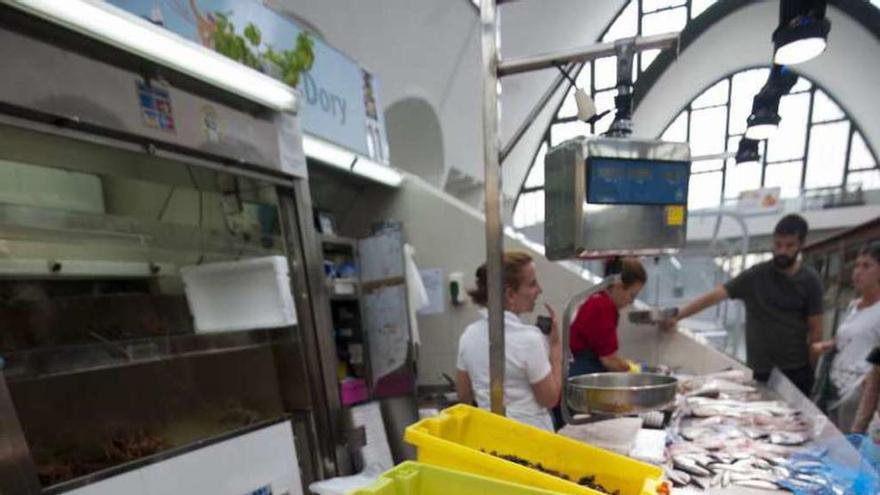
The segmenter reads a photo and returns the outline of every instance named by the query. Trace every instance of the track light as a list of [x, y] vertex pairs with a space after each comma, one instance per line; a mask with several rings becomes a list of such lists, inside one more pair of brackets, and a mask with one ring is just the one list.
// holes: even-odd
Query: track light
[[775, 65], [772, 69], [767, 81], [753, 100], [752, 112], [747, 121], [748, 127], [745, 134], [746, 139], [761, 140], [767, 139], [775, 133], [781, 120], [778, 109], [781, 97], [788, 92], [797, 83], [798, 77], [795, 73], [783, 66]]
[[826, 0], [781, 0], [780, 7], [780, 23], [772, 36], [775, 51], [774, 62], [781, 65], [790, 65], [802, 63], [814, 58], [825, 50], [831, 25], [829, 20], [825, 18]]
[[739, 141], [735, 159], [737, 165], [755, 163], [759, 162], [760, 158], [758, 150], [758, 141], [744, 137]]

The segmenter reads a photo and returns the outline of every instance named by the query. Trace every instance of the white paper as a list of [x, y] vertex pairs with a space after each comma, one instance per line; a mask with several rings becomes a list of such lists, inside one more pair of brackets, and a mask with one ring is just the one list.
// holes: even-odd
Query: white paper
[[366, 444], [361, 450], [365, 466], [379, 468], [380, 472], [393, 468], [394, 464], [380, 408], [378, 402], [371, 402], [351, 408], [352, 422], [355, 427], [364, 427], [366, 435]]
[[408, 328], [408, 318], [405, 301], [406, 289], [402, 284], [397, 286], [383, 287], [368, 293], [364, 297], [364, 305], [365, 325], [368, 335], [368, 342], [374, 386], [382, 378], [402, 367], [406, 362], [410, 339]]
[[419, 315], [426, 315], [439, 314], [445, 312], [445, 287], [443, 270], [438, 267], [433, 269], [424, 269], [419, 271], [426, 291], [428, 296], [428, 305], [419, 310]]

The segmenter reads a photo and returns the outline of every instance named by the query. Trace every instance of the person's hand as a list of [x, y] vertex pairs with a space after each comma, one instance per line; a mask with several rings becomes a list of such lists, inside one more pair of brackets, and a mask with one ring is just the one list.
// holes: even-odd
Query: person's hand
[[545, 303], [544, 305], [546, 309], [551, 320], [551, 331], [549, 335], [550, 343], [556, 343], [561, 342], [561, 335], [559, 327], [558, 317], [556, 312], [550, 305]]
[[660, 329], [665, 332], [674, 332], [677, 328], [678, 324], [678, 320], [675, 316], [664, 320], [659, 323]]
[[835, 344], [834, 340], [827, 340], [825, 341], [820, 341], [812, 343], [810, 347], [811, 352], [816, 356], [819, 356], [829, 351], [834, 348]]

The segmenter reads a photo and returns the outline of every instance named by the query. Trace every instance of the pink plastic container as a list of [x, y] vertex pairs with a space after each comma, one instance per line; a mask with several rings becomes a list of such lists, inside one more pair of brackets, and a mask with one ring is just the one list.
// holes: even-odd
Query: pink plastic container
[[347, 406], [366, 401], [369, 397], [368, 391], [365, 380], [353, 378], [346, 378], [340, 385], [340, 393], [342, 405]]

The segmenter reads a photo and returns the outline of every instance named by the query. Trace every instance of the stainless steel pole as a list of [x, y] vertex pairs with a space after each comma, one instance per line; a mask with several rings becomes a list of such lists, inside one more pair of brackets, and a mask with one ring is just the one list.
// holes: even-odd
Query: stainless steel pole
[[[581, 63], [598, 58], [616, 55], [615, 42], [609, 42], [557, 52], [525, 57], [501, 62], [498, 69], [498, 75], [502, 77], [519, 73], [551, 68], [561, 63], [572, 62]], [[663, 49], [674, 45], [678, 39], [678, 33], [672, 33], [634, 38], [635, 51], [651, 49]]]
[[505, 350], [502, 267], [503, 245], [501, 215], [501, 193], [498, 91], [498, 39], [496, 0], [481, 0], [481, 30], [483, 86], [483, 119], [486, 251], [490, 363], [490, 399], [492, 412], [505, 415], [504, 398]]

